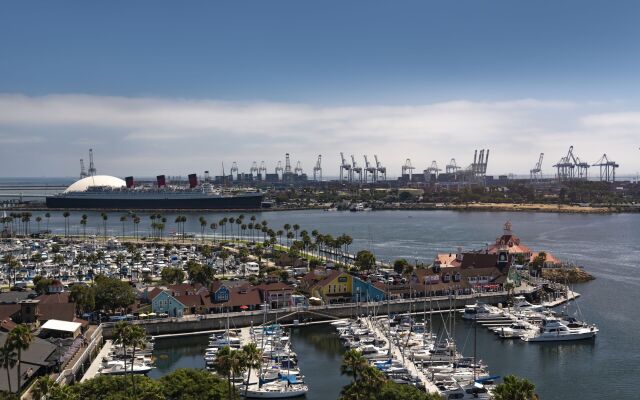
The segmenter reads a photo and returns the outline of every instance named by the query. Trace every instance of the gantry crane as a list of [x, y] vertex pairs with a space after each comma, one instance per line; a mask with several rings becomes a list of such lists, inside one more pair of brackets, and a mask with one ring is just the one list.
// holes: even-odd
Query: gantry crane
[[375, 175], [379, 176], [378, 173], [383, 175], [382, 176], [384, 181], [386, 181], [387, 177], [386, 176], [387, 169], [379, 162], [377, 155], [374, 155], [374, 160], [375, 158], [377, 172], [379, 172]]
[[277, 179], [283, 180], [284, 178], [284, 169], [282, 166], [282, 162], [280, 161], [278, 161], [275, 170], [275, 174], [278, 175], [279, 178]]
[[259, 168], [258, 172], [261, 180], [266, 180], [267, 169], [266, 166], [265, 161], [262, 161]]
[[316, 164], [313, 169], [313, 177], [314, 181], [322, 181], [322, 176], [321, 159], [321, 155], [318, 155], [318, 158]]
[[345, 159], [344, 155], [341, 151], [340, 156], [341, 156], [340, 175], [340, 180], [341, 182], [345, 179], [344, 172], [345, 170], [347, 173], [347, 179], [348, 179], [350, 183], [352, 178], [351, 166]]
[[412, 165], [411, 160], [408, 158], [407, 158], [404, 165], [402, 167], [402, 175], [403, 177], [408, 174], [409, 178], [409, 181], [412, 181], [412, 176], [414, 168], [415, 169]]
[[295, 175], [300, 176], [303, 174], [303, 170], [301, 166], [301, 162], [299, 161], [297, 161], [296, 166], [294, 170]]
[[256, 161], [253, 161], [252, 165], [250, 168], [250, 174], [252, 177], [257, 179], [259, 172], [259, 170], [258, 165]]
[[364, 155], [365, 164], [364, 175], [364, 182], [367, 183], [368, 179], [368, 175], [372, 176], [371, 177], [371, 181], [373, 182], [377, 182], [378, 181], [377, 166], [374, 166], [370, 164], [366, 155]]
[[609, 160], [606, 154], [603, 155], [597, 162], [592, 165], [600, 167], [600, 180], [608, 182], [615, 182], [615, 170], [620, 166], [615, 161]]
[[230, 170], [231, 176], [232, 181], [240, 179], [239, 178], [238, 174], [239, 175], [237, 162], [235, 161], [233, 161], [232, 166]]
[[437, 180], [439, 173], [442, 170], [440, 169], [439, 169], [436, 161], [434, 159], [431, 164], [425, 171], [428, 175], [433, 176]]
[[361, 183], [362, 181], [362, 167], [359, 167], [356, 162], [354, 156], [355, 155], [351, 155], [352, 165], [352, 179], [351, 179], [352, 181], [354, 177], [353, 174], [358, 174], [358, 179]]
[[80, 162], [80, 179], [84, 178], [88, 176], [86, 171], [85, 168], [83, 159], [81, 157]]
[[94, 164], [93, 153], [93, 151], [90, 147], [89, 152], [89, 161], [90, 159], [88, 174], [90, 176], [95, 176], [97, 172], [97, 171]]
[[541, 168], [543, 160], [544, 154], [545, 153], [540, 153], [539, 159], [538, 160], [533, 169], [530, 170], [530, 180], [533, 181], [537, 182], [541, 180], [542, 178], [542, 173]]

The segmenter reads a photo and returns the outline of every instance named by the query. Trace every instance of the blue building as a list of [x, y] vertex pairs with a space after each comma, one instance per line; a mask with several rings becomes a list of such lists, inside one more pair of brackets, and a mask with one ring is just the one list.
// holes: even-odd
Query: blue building
[[157, 314], [167, 314], [172, 317], [181, 317], [184, 315], [184, 311], [187, 307], [166, 291], [160, 291], [152, 300], [152, 311]]
[[354, 302], [382, 301], [385, 300], [385, 293], [382, 289], [378, 288], [371, 283], [362, 280], [354, 276], [352, 278], [352, 297]]

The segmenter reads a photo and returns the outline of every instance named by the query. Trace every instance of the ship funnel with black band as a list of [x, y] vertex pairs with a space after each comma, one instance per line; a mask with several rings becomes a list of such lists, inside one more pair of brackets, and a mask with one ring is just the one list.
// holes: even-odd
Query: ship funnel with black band
[[133, 176], [129, 176], [125, 178], [126, 186], [129, 189], [134, 187], [135, 185], [134, 179]]
[[162, 187], [166, 187], [166, 180], [165, 175], [158, 175], [157, 178], [157, 185], [160, 189]]
[[198, 183], [197, 175], [194, 173], [195, 174], [190, 174], [188, 175], [189, 185], [190, 188], [194, 188], [197, 187]]

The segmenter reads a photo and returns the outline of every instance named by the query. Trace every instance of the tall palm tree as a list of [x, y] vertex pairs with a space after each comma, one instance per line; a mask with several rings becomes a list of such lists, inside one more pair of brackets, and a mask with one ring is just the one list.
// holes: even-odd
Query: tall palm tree
[[218, 226], [217, 225], [216, 223], [211, 223], [210, 225], [210, 229], [214, 232], [213, 235], [212, 241], [215, 242], [215, 231], [216, 231]]
[[233, 234], [233, 226], [235, 222], [235, 218], [234, 217], [230, 217], [228, 220], [229, 224], [230, 224], [231, 232], [231, 241], [235, 240], [234, 239]]
[[65, 219], [65, 237], [69, 236], [68, 235], [68, 219], [70, 215], [70, 212], [66, 211], [64, 213], [63, 211], [63, 216]]
[[38, 229], [39, 234], [40, 233], [40, 229], [42, 218], [41, 216], [37, 216], [35, 220], [36, 220]]
[[121, 346], [122, 350], [122, 354], [125, 354], [125, 347], [127, 343], [129, 326], [126, 322], [120, 321], [115, 324], [113, 332], [113, 343]]
[[227, 377], [228, 388], [228, 392], [229, 400], [233, 399], [232, 398], [232, 394], [231, 375], [232, 365], [231, 354], [232, 350], [229, 346], [225, 346], [217, 351], [214, 367], [215, 370], [219, 375]]
[[21, 355], [23, 350], [27, 350], [34, 338], [32, 333], [28, 326], [23, 324], [19, 324], [10, 332], [7, 339], [11, 344], [18, 352], [18, 392], [22, 386], [21, 377]]
[[206, 228], [207, 224], [207, 222], [205, 218], [201, 216], [200, 218], [199, 216], [199, 220], [201, 231], [201, 239], [204, 243], [204, 232]]
[[[251, 371], [253, 368], [260, 369], [262, 362], [262, 352], [257, 346], [255, 342], [252, 342], [247, 344], [242, 347], [242, 351], [244, 355], [245, 364], [248, 369], [248, 376], [251, 377]], [[249, 377], [245, 384], [245, 398], [248, 390], [249, 381]]]
[[369, 366], [367, 360], [360, 351], [354, 349], [350, 349], [344, 353], [343, 360], [341, 366], [341, 374], [353, 377], [354, 383], [357, 382], [359, 376], [362, 372], [365, 369]]
[[136, 216], [134, 216], [133, 219], [136, 240], [138, 240], [139, 222], [140, 224], [141, 220], [140, 217]]
[[145, 329], [141, 326], [137, 325], [129, 325], [127, 332], [127, 336], [126, 341], [127, 345], [132, 348], [131, 369], [132, 384], [133, 394], [133, 398], [136, 398], [135, 375], [133, 372], [134, 363], [135, 359], [136, 348], [141, 348], [145, 346], [146, 342], [146, 333]]
[[120, 218], [120, 222], [122, 223], [122, 238], [124, 241], [125, 233], [125, 222], [127, 221], [127, 217], [126, 215], [122, 215]]
[[293, 229], [295, 233], [295, 238], [297, 241], [298, 237], [298, 230], [300, 229], [300, 225], [298, 224], [294, 224], [293, 227]]
[[51, 215], [48, 211], [46, 214], [45, 212], [45, 217], [47, 220], [47, 231], [49, 231], [49, 222]]
[[4, 345], [0, 349], [0, 368], [6, 369], [8, 384], [8, 388], [10, 393], [12, 393], [11, 382], [11, 377], [10, 370], [16, 366], [17, 360], [16, 361], [17, 354], [14, 347], [12, 346], [10, 341], [6, 340]]
[[83, 227], [83, 238], [87, 239], [86, 238], [86, 228], [88, 216], [85, 214], [83, 214], [80, 222]]
[[107, 225], [108, 215], [105, 213], [101, 213], [102, 220], [103, 220], [104, 235], [104, 239], [106, 242], [107, 232]]
[[242, 375], [246, 368], [246, 365], [244, 353], [240, 350], [231, 350], [229, 357], [229, 363], [232, 380], [235, 380], [236, 377]]

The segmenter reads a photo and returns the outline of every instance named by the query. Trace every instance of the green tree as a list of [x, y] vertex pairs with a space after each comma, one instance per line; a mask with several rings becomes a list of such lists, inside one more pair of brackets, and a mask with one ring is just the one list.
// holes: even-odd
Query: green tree
[[83, 284], [75, 284], [71, 287], [70, 294], [70, 299], [76, 304], [76, 308], [77, 312], [82, 313], [93, 311], [95, 308], [95, 291], [94, 287], [87, 286]]
[[46, 375], [37, 379], [34, 384], [31, 390], [31, 394], [33, 399], [43, 399], [47, 400], [50, 399], [56, 385], [55, 381], [48, 375]]
[[407, 260], [403, 258], [402, 259], [398, 259], [394, 261], [393, 268], [396, 273], [401, 274], [402, 274], [405, 269], [409, 264]]
[[219, 375], [227, 378], [228, 396], [229, 399], [232, 399], [232, 393], [231, 376], [232, 364], [231, 355], [232, 351], [229, 346], [225, 346], [217, 351], [214, 367], [215, 370]]
[[185, 368], [175, 370], [171, 373], [160, 378], [159, 382], [162, 388], [165, 400], [219, 400], [238, 397], [234, 386], [232, 392], [228, 394], [228, 389], [226, 383], [218, 377], [204, 370]]
[[34, 337], [29, 327], [23, 324], [18, 324], [9, 334], [7, 340], [10, 344], [10, 346], [17, 350], [18, 358], [17, 364], [18, 368], [18, 392], [22, 386], [22, 376], [21, 371], [22, 355], [22, 351], [28, 349], [32, 342]]
[[357, 253], [356, 257], [355, 264], [360, 270], [369, 271], [376, 266], [376, 260], [374, 254], [367, 250], [362, 250]]
[[161, 272], [161, 277], [162, 281], [168, 284], [176, 284], [184, 282], [185, 275], [184, 271], [180, 268], [172, 267], [165, 267]]
[[[87, 381], [70, 386], [71, 399], [125, 400], [163, 400], [165, 399], [160, 381], [154, 380], [145, 376], [134, 374], [132, 379], [136, 381], [137, 397], [132, 397], [127, 389], [130, 386], [129, 377], [125, 376], [116, 376], [100, 375]], [[65, 400], [69, 399], [68, 396]]]
[[[256, 343], [252, 342], [247, 344], [242, 347], [242, 352], [244, 357], [244, 361], [245, 365], [248, 369], [248, 375], [250, 378], [252, 369], [259, 369], [262, 364], [262, 351], [257, 347]], [[246, 396], [248, 389], [249, 380], [247, 379], [245, 386], [245, 396]]]
[[114, 310], [121, 308], [125, 308], [132, 304], [135, 300], [135, 294], [133, 289], [128, 283], [124, 282], [117, 278], [113, 277], [106, 277], [102, 275], [98, 275], [95, 279], [95, 305], [97, 309]]
[[214, 277], [214, 272], [212, 266], [204, 265], [200, 264], [193, 261], [189, 261], [186, 266], [187, 272], [189, 278], [192, 283], [199, 283], [206, 287], [213, 279]]
[[54, 279], [46, 278], [41, 276], [37, 276], [33, 278], [33, 282], [35, 291], [40, 295], [45, 294], [48, 287], [54, 283]]
[[133, 372], [136, 350], [141, 348], [145, 346], [146, 342], [146, 333], [145, 329], [141, 326], [137, 325], [130, 325], [126, 332], [127, 333], [126, 340], [127, 347], [131, 347], [132, 351], [131, 364], [131, 369], [130, 371], [132, 379], [132, 384], [133, 398], [137, 398], [135, 376]]
[[357, 382], [359, 376], [365, 368], [367, 368], [369, 365], [366, 359], [360, 351], [354, 349], [350, 349], [344, 353], [342, 362], [341, 367], [341, 374], [349, 376], [353, 378], [354, 382]]
[[513, 375], [504, 376], [503, 382], [495, 387], [493, 394], [495, 400], [537, 400], [538, 398], [535, 392], [535, 385], [525, 378], [519, 378]]

